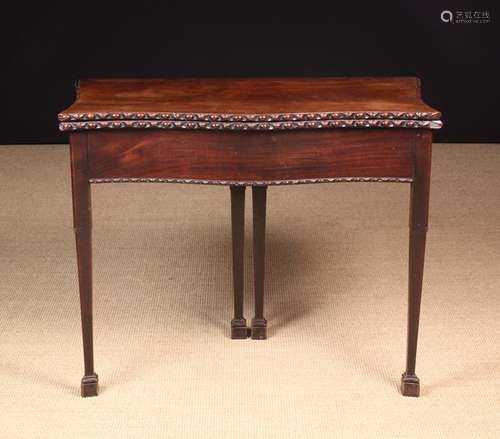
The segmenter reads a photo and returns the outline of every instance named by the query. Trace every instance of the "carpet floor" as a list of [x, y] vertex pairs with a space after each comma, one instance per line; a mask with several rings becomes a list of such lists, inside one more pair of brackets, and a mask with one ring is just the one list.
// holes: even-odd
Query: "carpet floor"
[[[421, 398], [403, 398], [398, 389], [405, 362], [409, 184], [349, 183], [271, 187], [268, 192], [268, 216], [266, 284], [266, 314], [269, 324], [268, 341], [230, 340], [229, 330], [232, 308], [229, 190], [224, 187], [170, 184], [122, 184], [93, 186], [95, 362], [100, 379], [100, 396], [80, 399], [79, 388], [83, 365], [71, 199], [68, 149], [66, 145], [2, 146], [0, 150], [0, 438], [500, 438], [500, 145], [438, 144], [434, 146], [430, 217], [417, 366], [421, 384]], [[246, 230], [246, 318], [252, 318], [251, 194], [247, 191]]]

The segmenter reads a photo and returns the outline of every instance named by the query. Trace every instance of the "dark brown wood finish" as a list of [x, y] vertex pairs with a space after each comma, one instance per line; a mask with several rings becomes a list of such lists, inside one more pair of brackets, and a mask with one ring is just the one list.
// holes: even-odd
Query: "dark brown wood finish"
[[81, 382], [81, 396], [96, 396], [98, 389], [98, 377], [94, 370], [93, 345], [92, 290], [92, 255], [91, 232], [91, 197], [88, 170], [88, 133], [75, 133], [70, 136], [70, 147], [74, 227], [76, 242], [82, 328], [84, 359], [84, 376]]
[[253, 253], [254, 275], [255, 303], [255, 315], [252, 321], [252, 339], [262, 340], [267, 338], [267, 322], [264, 316], [264, 289], [265, 267], [265, 237], [266, 215], [267, 186], [256, 186], [252, 188], [253, 220]]
[[234, 304], [234, 317], [231, 322], [231, 339], [244, 339], [248, 338], [250, 334], [250, 330], [247, 326], [243, 311], [244, 299], [243, 291], [244, 287], [244, 265], [243, 261], [244, 255], [244, 218], [245, 196], [245, 186], [230, 186], [231, 200], [232, 245]]
[[355, 115], [356, 119], [315, 119], [323, 116], [309, 115], [307, 120], [295, 120], [280, 122], [222, 122], [186, 121], [140, 120], [118, 120], [61, 122], [59, 126], [61, 131], [136, 129], [160, 129], [164, 130], [173, 129], [193, 130], [228, 131], [286, 131], [304, 129], [356, 128], [421, 128], [436, 129], [442, 126], [441, 121], [433, 120], [423, 120], [397, 119], [391, 114], [388, 119], [381, 119], [379, 114], [363, 113], [367, 116]]
[[404, 182], [412, 184], [410, 224], [408, 334], [407, 362], [401, 385], [402, 394], [409, 396], [419, 396], [419, 382], [415, 372], [415, 366], [428, 210], [431, 147], [432, 139], [430, 128], [440, 128], [439, 113], [421, 101], [419, 81], [414, 78], [264, 78], [229, 80], [100, 80], [81, 81], [76, 103], [59, 115], [61, 129], [71, 131], [71, 155], [75, 228], [77, 247], [85, 365], [85, 375], [82, 381], [82, 396], [97, 395], [97, 378], [93, 365], [90, 183], [117, 182], [174, 182], [231, 185], [231, 211], [233, 256], [234, 317], [231, 322], [231, 338], [247, 338], [250, 332], [243, 314], [243, 271], [245, 186], [252, 186], [254, 246], [255, 312], [250, 335], [255, 339], [265, 339], [267, 324], [264, 314], [265, 235], [267, 186], [303, 183], [365, 181]]
[[407, 77], [363, 78], [249, 78], [227, 79], [143, 79], [81, 80], [78, 86], [77, 99], [73, 105], [59, 115], [60, 121], [130, 120], [223, 121], [229, 122], [314, 120], [365, 118], [400, 119], [440, 120], [440, 113], [423, 102], [420, 95], [420, 84], [417, 78]]
[[429, 132], [418, 133], [414, 147], [414, 178], [411, 185], [410, 208], [410, 231], [409, 254], [408, 321], [407, 352], [406, 370], [402, 376], [401, 389], [404, 396], [419, 396], [420, 391], [419, 380], [415, 373], [415, 368], [419, 322], [423, 275], [426, 238], [428, 219], [432, 142], [432, 138]]
[[374, 130], [367, 136], [363, 130], [346, 129], [340, 130], [281, 132], [266, 133], [258, 132], [219, 132], [167, 130], [115, 131], [89, 132], [89, 155], [90, 175], [92, 179], [106, 178], [157, 177], [204, 180], [215, 182], [219, 180], [239, 182], [247, 182], [252, 185], [256, 182], [279, 182], [288, 180], [342, 177], [385, 177], [412, 178], [412, 154], [411, 147], [416, 131], [399, 129]]

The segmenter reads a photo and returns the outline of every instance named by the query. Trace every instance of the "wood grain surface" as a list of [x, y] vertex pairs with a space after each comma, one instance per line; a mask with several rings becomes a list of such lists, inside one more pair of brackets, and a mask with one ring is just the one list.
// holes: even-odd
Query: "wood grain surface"
[[89, 131], [89, 166], [90, 178], [155, 177], [186, 179], [211, 180], [215, 183], [222, 180], [258, 182], [337, 177], [412, 177], [412, 163], [411, 148], [418, 130], [345, 130], [316, 131], [308, 130], [269, 133], [259, 132], [224, 132], [161, 130]]
[[[86, 125], [71, 125], [70, 122], [136, 121], [152, 121], [229, 123], [225, 128], [230, 129], [234, 123], [266, 123], [349, 120], [439, 120], [441, 114], [423, 102], [420, 95], [420, 84], [418, 78], [408, 77], [367, 78], [250, 78], [228, 79], [99, 79], [80, 81], [77, 88], [77, 98], [73, 105], [59, 114], [62, 130], [79, 129], [94, 129]], [[121, 126], [108, 123], [104, 128], [116, 128]], [[150, 126], [158, 128], [158, 124]]]

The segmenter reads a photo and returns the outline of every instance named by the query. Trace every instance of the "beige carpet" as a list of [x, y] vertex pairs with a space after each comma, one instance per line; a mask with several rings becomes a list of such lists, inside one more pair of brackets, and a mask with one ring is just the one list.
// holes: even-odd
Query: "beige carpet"
[[[98, 398], [79, 398], [79, 384], [83, 369], [67, 146], [30, 146], [0, 147], [0, 438], [10, 438], [437, 438], [500, 438], [500, 145], [435, 145], [434, 153], [431, 212], [417, 369], [422, 385], [420, 399], [401, 397], [397, 386], [405, 365], [408, 185], [356, 183], [269, 188], [268, 200], [267, 310], [270, 338], [266, 341], [231, 341], [228, 328], [232, 312], [230, 261], [229, 196], [228, 188], [165, 184], [94, 185], [95, 358], [102, 390]], [[246, 317], [252, 317], [251, 251], [247, 245]], [[251, 240], [250, 194], [247, 197], [247, 244]]]

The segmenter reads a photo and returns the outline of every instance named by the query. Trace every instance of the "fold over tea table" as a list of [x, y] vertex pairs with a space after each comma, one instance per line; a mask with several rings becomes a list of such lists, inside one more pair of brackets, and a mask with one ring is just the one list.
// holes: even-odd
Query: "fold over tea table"
[[[233, 249], [234, 316], [231, 322], [232, 338], [266, 339], [266, 323], [264, 312], [264, 276], [266, 191], [268, 186], [307, 183], [362, 182], [411, 183], [409, 262], [409, 295], [406, 369], [401, 380], [402, 394], [409, 396], [419, 396], [419, 381], [415, 373], [415, 366], [428, 212], [432, 139], [431, 130], [441, 128], [440, 113], [422, 102], [418, 78], [283, 78], [225, 79], [84, 80], [78, 83], [76, 102], [59, 115], [60, 129], [70, 134], [73, 206], [77, 253], [85, 371], [81, 386], [83, 396], [97, 396], [98, 378], [94, 370], [92, 320], [91, 213], [90, 184], [99, 183], [140, 182], [165, 182], [225, 185], [230, 187]], [[243, 315], [243, 238], [245, 189], [252, 186], [255, 295], [255, 313], [249, 328]]]

